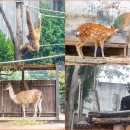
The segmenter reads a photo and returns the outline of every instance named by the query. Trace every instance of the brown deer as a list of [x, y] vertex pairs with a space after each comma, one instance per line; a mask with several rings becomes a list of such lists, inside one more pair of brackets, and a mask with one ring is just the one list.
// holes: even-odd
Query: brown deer
[[76, 36], [80, 38], [79, 39], [80, 41], [76, 44], [76, 48], [79, 56], [83, 59], [85, 58], [82, 51], [82, 47], [86, 44], [87, 45], [89, 43], [94, 43], [95, 46], [94, 57], [96, 57], [97, 49], [99, 45], [101, 47], [102, 57], [104, 57], [104, 43], [107, 39], [107, 38], [111, 36], [117, 32], [118, 32], [127, 25], [124, 26], [120, 29], [114, 29], [114, 27], [109, 28], [99, 24], [89, 23], [85, 23], [87, 24], [83, 24], [77, 28], [76, 32]]
[[32, 117], [37, 117], [37, 112], [39, 108], [39, 117], [40, 117], [42, 110], [42, 106], [41, 106], [43, 94], [42, 91], [35, 89], [24, 91], [18, 92], [20, 93], [15, 94], [12, 86], [10, 82], [9, 82], [5, 89], [5, 90], [9, 90], [9, 93], [10, 97], [14, 103], [22, 105], [23, 113], [24, 117], [26, 117], [25, 110], [25, 106], [28, 104], [33, 103], [34, 105], [34, 116]]
[[126, 12], [122, 14], [117, 17], [114, 21], [114, 27], [119, 28], [119, 26], [123, 26], [122, 27], [127, 24], [129, 26], [125, 29], [128, 30], [129, 30], [130, 22], [130, 12]]

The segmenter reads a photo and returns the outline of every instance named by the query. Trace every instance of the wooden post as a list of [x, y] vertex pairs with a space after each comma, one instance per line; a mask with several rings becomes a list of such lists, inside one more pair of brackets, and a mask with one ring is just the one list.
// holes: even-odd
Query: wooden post
[[83, 89], [82, 86], [82, 82], [80, 78], [78, 79], [79, 87], [79, 91], [78, 104], [78, 121], [80, 121], [82, 113], [82, 93]]
[[57, 64], [56, 67], [56, 119], [59, 119], [59, 68]]
[[83, 85], [81, 83], [81, 96], [80, 100], [81, 98], [80, 103], [80, 114], [79, 119], [81, 122], [82, 116], [83, 104]]
[[[20, 45], [24, 44], [23, 43], [23, 3], [21, 2], [16, 2], [16, 14], [17, 12], [16, 19], [17, 23], [16, 32], [16, 40], [19, 48], [20, 50]], [[18, 55], [19, 57], [20, 60], [20, 55]]]
[[81, 92], [80, 94], [81, 86], [81, 81], [82, 80], [78, 79], [79, 86], [79, 90], [78, 103], [78, 120], [79, 122], [79, 117], [80, 105], [80, 96]]
[[113, 101], [113, 106], [112, 110], [114, 111], [118, 111], [120, 103], [120, 99], [118, 94], [113, 94], [113, 99], [112, 103]]
[[23, 88], [22, 86], [21, 89], [22, 91], [24, 86], [24, 70], [22, 70], [22, 84]]
[[129, 58], [130, 56], [130, 32], [129, 30], [128, 37], [128, 54], [127, 54]]
[[3, 102], [1, 102], [2, 110], [2, 117], [4, 117], [4, 95], [3, 84], [3, 80], [2, 82], [2, 95], [1, 93], [2, 97], [1, 101]]

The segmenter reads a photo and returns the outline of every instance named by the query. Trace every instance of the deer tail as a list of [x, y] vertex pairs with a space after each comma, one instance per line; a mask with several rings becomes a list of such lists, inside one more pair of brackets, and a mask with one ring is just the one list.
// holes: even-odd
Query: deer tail
[[76, 29], [75, 32], [77, 38], [80, 34], [80, 33], [79, 29]]

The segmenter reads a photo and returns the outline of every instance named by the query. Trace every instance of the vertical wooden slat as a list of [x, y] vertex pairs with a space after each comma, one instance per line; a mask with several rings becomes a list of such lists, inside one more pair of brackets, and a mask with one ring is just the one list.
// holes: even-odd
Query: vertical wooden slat
[[59, 69], [57, 64], [56, 67], [56, 118], [59, 119]]

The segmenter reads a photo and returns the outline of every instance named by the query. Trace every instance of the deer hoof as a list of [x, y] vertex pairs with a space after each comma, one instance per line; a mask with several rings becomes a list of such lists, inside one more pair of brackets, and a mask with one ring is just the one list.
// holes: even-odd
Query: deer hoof
[[85, 57], [83, 56], [78, 56], [82, 59], [85, 59]]
[[95, 57], [94, 55], [94, 59], [97, 59], [96, 55]]
[[34, 115], [33, 118], [37, 117], [37, 115]]

